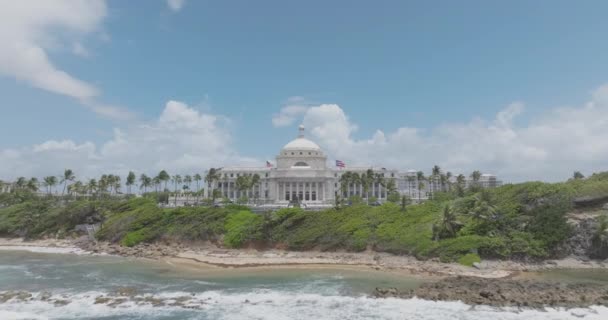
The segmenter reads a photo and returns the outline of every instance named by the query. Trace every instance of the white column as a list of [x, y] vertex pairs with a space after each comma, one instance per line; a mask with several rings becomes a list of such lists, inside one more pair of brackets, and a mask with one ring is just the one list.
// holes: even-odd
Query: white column
[[316, 196], [315, 200], [318, 201], [319, 201], [319, 183], [317, 182], [315, 182], [315, 196]]
[[300, 199], [299, 194], [300, 183], [297, 180], [295, 183], [296, 183], [296, 198], [300, 201], [303, 199]]

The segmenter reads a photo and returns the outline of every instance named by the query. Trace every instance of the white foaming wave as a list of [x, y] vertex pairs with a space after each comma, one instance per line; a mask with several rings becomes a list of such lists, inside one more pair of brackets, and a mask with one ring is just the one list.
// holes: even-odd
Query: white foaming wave
[[70, 254], [83, 255], [90, 253], [79, 248], [73, 247], [53, 247], [31, 246], [0, 246], [0, 250], [5, 251], [25, 251], [39, 253], [43, 253], [66, 254]]
[[44, 316], [35, 314], [28, 312], [20, 312], [4, 311], [0, 309], [0, 319], [5, 320], [46, 320], [50, 318]]
[[[598, 306], [568, 310], [549, 308], [543, 311], [539, 310], [510, 308], [500, 309], [486, 306], [472, 307], [460, 302], [438, 302], [416, 299], [378, 299], [367, 297], [356, 297], [299, 293], [273, 290], [256, 290], [251, 292], [241, 293], [227, 293], [223, 291], [209, 291], [201, 293], [194, 293], [175, 291], [151, 295], [143, 294], [138, 297], [151, 297], [165, 301], [167, 305], [160, 307], [129, 301], [114, 307], [103, 304], [95, 304], [95, 298], [108, 293], [93, 291], [75, 294], [55, 294], [51, 299], [65, 299], [72, 302], [64, 306], [56, 306], [51, 302], [36, 300], [36, 292], [32, 301], [11, 301], [0, 305], [0, 319], [75, 319], [87, 317], [116, 316], [122, 317], [135, 316], [151, 319], [179, 314], [178, 318], [183, 319], [273, 319], [362, 319], [437, 320], [450, 319], [483, 320], [487, 319], [500, 320], [520, 320], [524, 319], [547, 320], [557, 320], [582, 319], [593, 320], [608, 319], [608, 308]], [[191, 310], [176, 306], [167, 306], [179, 298], [187, 295], [192, 299], [186, 305], [200, 308], [202, 310]], [[47, 318], [31, 316], [44, 314]]]

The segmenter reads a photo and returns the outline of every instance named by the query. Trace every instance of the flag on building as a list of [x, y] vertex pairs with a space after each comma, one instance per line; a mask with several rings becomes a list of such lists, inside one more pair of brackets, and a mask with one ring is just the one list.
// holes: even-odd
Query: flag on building
[[268, 161], [266, 161], [266, 167], [268, 168], [272, 168], [273, 166], [273, 164]]
[[344, 162], [340, 160], [336, 160], [335, 163], [336, 167], [342, 168], [346, 168], [344, 167], [346, 166]]

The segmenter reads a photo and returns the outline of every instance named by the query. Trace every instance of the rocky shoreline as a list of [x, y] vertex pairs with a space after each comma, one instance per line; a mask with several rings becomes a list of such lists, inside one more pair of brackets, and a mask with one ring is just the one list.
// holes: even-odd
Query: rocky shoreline
[[269, 267], [319, 265], [351, 266], [381, 271], [433, 277], [450, 277], [459, 276], [496, 279], [513, 277], [522, 272], [530, 272], [559, 269], [601, 269], [608, 270], [608, 261], [594, 261], [584, 258], [572, 257], [535, 263], [501, 260], [485, 260], [474, 267], [469, 267], [454, 263], [442, 263], [436, 259], [420, 260], [410, 256], [399, 256], [386, 253], [368, 251], [355, 253], [351, 252], [291, 251], [273, 249], [260, 251], [253, 249], [225, 249], [209, 243], [186, 244], [174, 243], [144, 243], [131, 247], [105, 242], [94, 242], [84, 237], [77, 239], [66, 239], [58, 240], [52, 239], [29, 241], [18, 239], [0, 239], [0, 249], [37, 247], [54, 249], [63, 253], [71, 252], [81, 254], [104, 254], [158, 260], [174, 265], [181, 265], [191, 267], [218, 267], [222, 268]]
[[376, 288], [372, 295], [378, 298], [398, 298], [409, 299], [414, 297], [427, 300], [440, 301], [461, 301], [470, 305], [487, 305], [499, 307], [521, 307], [538, 309], [548, 307], [563, 307], [570, 308], [587, 307], [595, 305], [608, 306], [608, 285], [596, 283], [564, 283], [551, 281], [504, 279], [486, 279], [474, 277], [459, 277], [445, 278], [435, 282], [425, 283], [416, 289], [403, 291], [393, 288]]

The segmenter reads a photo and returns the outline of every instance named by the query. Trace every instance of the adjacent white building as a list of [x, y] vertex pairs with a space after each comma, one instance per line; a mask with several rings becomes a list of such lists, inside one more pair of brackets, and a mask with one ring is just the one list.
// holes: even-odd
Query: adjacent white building
[[[384, 183], [378, 181], [371, 184], [369, 188], [369, 196], [375, 198], [380, 202], [385, 202], [389, 194], [385, 183], [393, 179], [397, 190], [400, 194], [409, 196], [416, 201], [421, 201], [427, 199], [429, 194], [438, 188], [437, 184], [425, 179], [421, 185], [417, 179], [417, 170], [410, 170], [403, 172], [384, 168], [366, 167], [349, 167], [339, 168], [335, 166], [328, 166], [326, 154], [316, 143], [306, 138], [304, 126], [300, 126], [297, 138], [291, 141], [284, 146], [276, 157], [276, 165], [263, 167], [226, 167], [219, 169], [220, 179], [212, 186], [219, 191], [222, 197], [235, 201], [244, 196], [255, 203], [277, 206], [286, 206], [290, 203], [296, 201], [303, 203], [309, 207], [334, 205], [336, 194], [346, 198], [355, 195], [366, 197], [362, 185], [358, 184], [351, 184], [345, 190], [341, 190], [340, 177], [347, 172], [356, 172], [360, 174], [366, 172], [370, 169], [377, 175], [383, 177]], [[246, 175], [252, 176], [256, 174], [260, 177], [260, 182], [250, 190], [240, 192], [237, 187], [237, 180], [239, 176]], [[494, 175], [484, 174], [478, 183], [486, 187], [494, 187], [501, 184]]]

